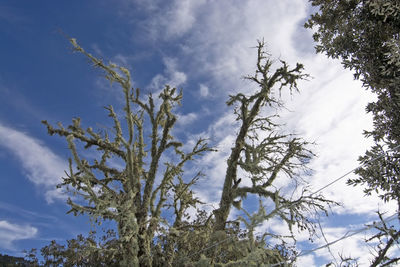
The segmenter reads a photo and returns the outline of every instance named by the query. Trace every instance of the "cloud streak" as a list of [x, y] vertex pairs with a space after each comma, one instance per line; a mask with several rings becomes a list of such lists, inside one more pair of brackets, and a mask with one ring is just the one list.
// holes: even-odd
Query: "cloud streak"
[[57, 218], [53, 216], [39, 213], [24, 209], [15, 205], [10, 204], [5, 202], [0, 201], [0, 210], [3, 210], [7, 212], [16, 214], [25, 218], [31, 219], [32, 221], [32, 218], [40, 219], [44, 219], [48, 221], [53, 221], [53, 222], [57, 220]]
[[64, 170], [68, 169], [66, 161], [61, 158], [44, 145], [42, 142], [22, 132], [5, 126], [0, 123], [0, 146], [5, 148], [18, 159], [22, 166], [22, 170], [28, 179], [37, 186], [46, 190], [45, 197], [46, 201], [50, 203], [57, 199], [65, 199], [65, 197], [60, 189], [56, 189], [55, 186], [63, 180], [61, 178], [64, 174]]
[[9, 222], [5, 220], [0, 220], [0, 248], [10, 250], [16, 250], [15, 245], [14, 247], [14, 242], [20, 240], [33, 238], [37, 235], [38, 231], [38, 229], [29, 225], [15, 224]]

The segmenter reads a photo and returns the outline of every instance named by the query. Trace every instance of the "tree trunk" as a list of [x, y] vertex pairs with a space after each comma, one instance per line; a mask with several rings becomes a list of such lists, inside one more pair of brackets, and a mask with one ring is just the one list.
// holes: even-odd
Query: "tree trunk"
[[224, 182], [223, 190], [220, 202], [220, 207], [214, 211], [215, 218], [216, 220], [214, 228], [214, 232], [219, 231], [225, 230], [225, 225], [230, 212], [230, 209], [234, 199], [233, 192], [233, 184], [237, 179], [237, 166], [240, 155], [240, 151], [242, 150], [246, 134], [247, 134], [248, 128], [247, 124], [245, 122], [242, 126], [238, 136], [235, 143], [235, 146], [232, 150], [230, 157], [227, 162], [228, 166], [227, 167], [226, 176]]
[[138, 237], [139, 243], [139, 250], [138, 254], [140, 265], [142, 267], [151, 267], [152, 265], [152, 261], [150, 243], [151, 242], [150, 238], [147, 233], [145, 227], [141, 227]]
[[118, 232], [119, 236], [122, 259], [119, 266], [130, 267], [139, 267], [138, 252], [139, 252], [138, 239], [138, 227], [136, 219], [133, 212], [130, 217], [128, 214], [123, 221], [119, 222], [118, 227]]

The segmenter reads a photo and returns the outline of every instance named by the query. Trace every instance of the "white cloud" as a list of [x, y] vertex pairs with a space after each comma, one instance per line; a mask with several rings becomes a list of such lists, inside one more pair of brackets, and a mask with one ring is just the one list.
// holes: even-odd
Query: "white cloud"
[[53, 221], [57, 220], [57, 218], [53, 216], [32, 211], [24, 209], [15, 205], [1, 201], [0, 202], [0, 210], [4, 210], [4, 211], [16, 214], [18, 214], [18, 216], [22, 216], [22, 217], [31, 219], [34, 218], [39, 218], [44, 219], [48, 221]]
[[[194, 12], [199, 6], [206, 2], [204, 0], [198, 1], [182, 0], [180, 1], [175, 1], [171, 6], [169, 11], [168, 9], [166, 16], [162, 16], [160, 21], [166, 29], [165, 33], [168, 38], [179, 36], [184, 34], [191, 29], [196, 20]], [[170, 19], [172, 15], [175, 18], [171, 21]]]
[[159, 5], [162, 3], [157, 1], [147, 1], [146, 4], [150, 3], [151, 9], [146, 9], [156, 15], [149, 20], [145, 21], [145, 24], [151, 35], [150, 37], [154, 39], [163, 38], [169, 39], [172, 38], [178, 38], [190, 31], [196, 22], [196, 14], [201, 6], [207, 1], [203, 0], [199, 0], [195, 1], [189, 0], [172, 1], [166, 5]]
[[144, 22], [135, 20], [135, 23], [144, 23], [144, 27], [150, 34], [149, 39], [156, 45], [167, 43], [178, 46], [178, 64], [185, 67], [185, 72], [198, 76], [207, 76], [208, 81], [213, 83], [213, 87], [218, 89], [217, 94], [221, 95], [240, 89], [243, 84], [240, 77], [253, 72], [255, 50], [248, 48], [256, 46], [256, 39], [265, 38], [270, 52], [278, 58], [282, 55], [284, 59], [291, 58], [296, 54], [295, 46], [300, 40], [293, 40], [293, 36], [298, 29], [298, 24], [306, 15], [307, 5], [305, 0], [266, 1], [257, 0], [242, 2], [208, 1], [176, 0], [166, 4], [161, 1], [154, 0], [147, 3], [154, 8], [146, 9], [148, 17]]
[[[367, 266], [373, 256], [370, 254], [371, 248], [374, 244], [366, 244], [365, 239], [372, 236], [373, 233], [371, 229], [367, 229], [366, 225], [371, 225], [372, 221], [366, 220], [363, 224], [340, 226], [330, 226], [323, 222], [321, 222], [326, 240], [325, 240], [318, 228], [317, 233], [314, 237], [312, 243], [305, 246], [303, 245], [307, 243], [309, 237], [307, 233], [299, 230], [295, 225], [293, 228], [293, 232], [296, 238], [297, 242], [301, 243], [303, 249], [297, 249], [301, 256], [296, 259], [297, 266], [323, 266], [330, 262], [340, 262], [340, 255], [346, 257], [352, 257], [353, 259], [357, 259], [361, 266]], [[277, 219], [273, 219], [256, 228], [256, 235], [259, 236], [266, 232], [285, 236], [289, 230], [286, 224]], [[289, 239], [285, 239], [288, 244], [293, 244], [293, 240]], [[271, 244], [275, 241], [274, 240], [270, 240]], [[330, 244], [328, 249], [327, 242]], [[307, 265], [306, 262], [311, 262]]]
[[37, 186], [46, 190], [45, 197], [49, 203], [56, 199], [63, 199], [65, 198], [60, 189], [56, 189], [55, 186], [62, 181], [61, 178], [64, 174], [64, 170], [68, 170], [67, 162], [55, 154], [40, 141], [24, 133], [0, 124], [0, 146], [2, 146], [9, 150], [20, 162], [23, 170], [29, 180]]
[[195, 121], [198, 117], [199, 116], [195, 113], [190, 113], [186, 114], [179, 114], [178, 117], [177, 123], [185, 127], [189, 124]]
[[[221, 91], [216, 93], [224, 95], [228, 92], [239, 90], [243, 91], [244, 84], [240, 78], [244, 75], [253, 73], [255, 60], [255, 49], [248, 49], [256, 45], [256, 40], [264, 37], [269, 51], [276, 57], [291, 58], [295, 50], [291, 45], [291, 35], [296, 29], [296, 24], [305, 14], [305, 5], [298, 1], [262, 1], [249, 1], [244, 3], [232, 4], [227, 5], [224, 1], [209, 2], [201, 8], [202, 14], [197, 11], [198, 17], [197, 22], [183, 43], [183, 53], [187, 56], [183, 60], [190, 66], [192, 71], [212, 78], [213, 87]], [[266, 15], [268, 10], [274, 11]]]
[[185, 83], [187, 79], [187, 77], [185, 73], [178, 70], [177, 61], [177, 59], [169, 57], [164, 57], [163, 60], [165, 67], [164, 74], [159, 74], [154, 77], [151, 82], [149, 86], [149, 88], [155, 90], [159, 92], [163, 89], [165, 85], [169, 85], [169, 86], [178, 88], [179, 87]]
[[129, 65], [129, 59], [130, 61], [129, 57], [125, 56], [121, 54], [116, 54], [113, 58], [112, 62], [114, 62], [118, 65], [122, 67], [128, 67]]
[[[372, 127], [371, 117], [365, 115], [365, 105], [373, 98], [372, 94], [361, 88], [361, 83], [354, 81], [351, 73], [342, 69], [340, 62], [331, 60], [322, 55], [305, 54], [297, 50], [297, 42], [308, 42], [310, 47], [314, 45], [310, 35], [295, 39], [301, 23], [307, 15], [307, 1], [251, 1], [237, 5], [227, 5], [222, 1], [201, 5], [189, 15], [195, 17], [195, 22], [183, 40], [182, 53], [186, 57], [177, 57], [174, 63], [189, 66], [188, 73], [199, 72], [212, 79], [218, 89], [217, 94], [223, 95], [240, 90], [248, 91], [252, 87], [237, 78], [241, 75], [254, 72], [255, 50], [249, 48], [254, 45], [256, 39], [264, 36], [273, 58], [279, 57], [288, 61], [292, 66], [296, 62], [303, 62], [307, 71], [315, 79], [300, 83], [301, 93], [291, 96], [283, 94], [289, 109], [295, 112], [283, 112], [281, 121], [286, 124], [289, 132], [298, 132], [308, 140], [317, 142], [315, 149], [319, 157], [312, 162], [311, 166], [315, 171], [315, 176], [310, 180], [316, 189], [328, 183], [330, 178], [335, 178], [357, 165], [357, 159], [372, 142], [363, 138], [362, 131]], [[364, 198], [362, 189], [354, 189], [345, 185], [345, 178], [342, 184], [338, 183], [323, 192], [344, 204], [342, 212], [371, 214], [378, 209], [377, 197]], [[212, 125], [207, 134], [217, 140], [219, 149], [228, 152], [236, 132], [231, 122], [221, 125], [224, 116], [231, 116], [229, 112], [221, 115], [221, 119]], [[226, 167], [225, 161], [226, 153], [213, 153], [211, 164], [208, 174], [216, 180], [220, 180]]]
[[38, 232], [38, 229], [29, 225], [27, 225], [13, 224], [9, 222], [4, 220], [0, 220], [0, 248], [10, 250], [15, 250], [15, 248], [13, 242], [15, 241], [32, 238], [36, 236]]
[[209, 94], [209, 89], [206, 85], [202, 84], [200, 84], [199, 88], [199, 92], [201, 97], [207, 97]]
[[312, 255], [307, 255], [303, 257], [299, 257], [296, 261], [297, 266], [316, 266], [315, 259], [314, 261], [314, 256]]
[[[286, 101], [288, 108], [294, 112], [284, 112], [281, 116], [281, 121], [285, 123], [289, 129], [292, 129], [308, 140], [317, 142], [313, 149], [318, 156], [311, 162], [310, 167], [315, 171], [310, 181], [314, 190], [321, 188], [337, 178], [358, 166], [358, 159], [373, 142], [369, 139], [365, 139], [362, 133], [364, 129], [372, 129], [372, 117], [365, 114], [365, 105], [374, 99], [373, 95], [361, 87], [361, 83], [353, 80], [352, 74], [342, 69], [337, 62], [317, 57], [318, 66], [309, 63], [311, 73], [315, 78], [308, 82], [302, 83], [300, 95], [295, 95], [292, 100]], [[363, 187], [350, 187], [346, 185], [346, 180], [356, 175], [351, 174], [323, 190], [324, 194], [333, 200], [343, 203], [343, 207], [334, 210], [339, 213], [351, 213], [373, 215], [379, 207], [386, 208], [392, 213], [395, 209], [394, 205], [385, 205], [375, 196], [364, 198]]]
[[207, 132], [198, 135], [207, 138], [214, 144], [217, 151], [209, 153], [202, 157], [201, 161], [204, 168], [206, 168], [206, 177], [202, 180], [202, 184], [204, 184], [204, 188], [199, 188], [200, 191], [204, 190], [203, 194], [209, 196], [209, 201], [213, 201], [221, 195], [215, 192], [222, 190], [222, 185], [225, 177], [225, 173], [227, 166], [227, 160], [232, 147], [235, 141], [235, 128], [232, 126], [234, 122], [234, 114], [227, 114], [223, 116], [210, 127]]
[[[369, 266], [372, 258], [371, 251], [371, 247], [365, 243], [365, 239], [372, 235], [368, 231], [362, 232], [353, 235], [354, 232], [365, 227], [362, 224], [357, 226], [349, 227], [324, 227], [324, 233], [326, 238], [329, 243], [333, 242], [342, 238], [345, 236], [352, 235], [352, 236], [341, 240], [340, 241], [330, 245], [329, 246], [330, 252], [327, 247], [326, 247], [315, 252], [315, 254], [319, 257], [325, 258], [327, 262], [337, 260], [340, 264], [340, 255], [344, 257], [350, 257], [357, 260], [360, 266]], [[314, 247], [321, 247], [326, 245], [326, 241], [322, 238], [315, 241]]]
[[[292, 67], [297, 62], [304, 63], [307, 72], [314, 78], [309, 81], [299, 83], [300, 94], [291, 95], [284, 93], [283, 97], [288, 107], [292, 112], [282, 112], [281, 122], [285, 123], [289, 132], [296, 132], [307, 139], [317, 143], [314, 149], [318, 156], [310, 164], [316, 173], [309, 179], [315, 191], [358, 165], [357, 158], [371, 145], [371, 141], [364, 138], [361, 131], [372, 128], [371, 116], [365, 115], [365, 106], [374, 96], [361, 87], [361, 83], [354, 81], [351, 72], [343, 70], [339, 61], [328, 59], [324, 56], [310, 53], [314, 45], [310, 31], [305, 31], [301, 26], [308, 15], [309, 3], [305, 0], [290, 0], [274, 1], [254, 0], [243, 2], [211, 1], [181, 1], [175, 0], [166, 10], [152, 9], [151, 18], [146, 22], [151, 28], [155, 42], [163, 41], [170, 45], [176, 45], [178, 53], [174, 57], [172, 70], [185, 69], [185, 82], [187, 77], [200, 80], [199, 95], [204, 97], [209, 95], [209, 90], [204, 84], [212, 84], [213, 94], [224, 101], [231, 92], [250, 92], [254, 87], [239, 77], [254, 73], [256, 50], [250, 48], [256, 46], [256, 40], [264, 37], [272, 58], [286, 60]], [[219, 152], [207, 154], [201, 161], [207, 169], [207, 177], [198, 192], [209, 201], [217, 201], [225, 174], [227, 157], [233, 144], [237, 129], [234, 125], [234, 117], [231, 110], [221, 108], [212, 110], [220, 114], [219, 119], [212, 122], [204, 134], [217, 144]], [[322, 191], [326, 196], [343, 203], [343, 208], [334, 209], [336, 213], [371, 216], [379, 207], [393, 211], [396, 207], [385, 206], [375, 197], [365, 197], [361, 188], [348, 187], [345, 183], [346, 178]], [[354, 251], [354, 256], [368, 253], [362, 248], [358, 249], [359, 242], [350, 239], [342, 244], [348, 244]], [[155, 77], [158, 83], [170, 79], [163, 76]], [[166, 12], [170, 16], [160, 16], [161, 12]], [[152, 1], [153, 7], [161, 2]], [[309, 257], [304, 260], [312, 262], [313, 258]]]
[[187, 79], [186, 75], [184, 72], [178, 71], [177, 62], [177, 60], [173, 58], [168, 57], [164, 57], [163, 60], [166, 67], [165, 71], [168, 79], [167, 84], [168, 84], [174, 87], [178, 87], [185, 83]]

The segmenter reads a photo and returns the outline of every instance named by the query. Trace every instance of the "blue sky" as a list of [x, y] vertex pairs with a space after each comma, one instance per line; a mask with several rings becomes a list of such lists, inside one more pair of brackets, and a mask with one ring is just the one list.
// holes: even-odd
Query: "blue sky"
[[[309, 180], [313, 189], [317, 189], [358, 165], [357, 159], [372, 142], [362, 137], [362, 130], [372, 128], [371, 117], [364, 114], [364, 106], [375, 97], [363, 89], [359, 82], [354, 81], [350, 72], [343, 70], [339, 62], [314, 53], [311, 31], [301, 28], [312, 9], [305, 0], [264, 0], [234, 1], [189, 0], [49, 1], [3, 1], [0, 5], [0, 192], [0, 254], [20, 255], [21, 250], [44, 246], [51, 240], [66, 240], [88, 231], [90, 227], [87, 218], [66, 215], [65, 195], [54, 189], [67, 166], [69, 153], [65, 139], [49, 136], [40, 121], [45, 119], [54, 124], [59, 121], [66, 125], [75, 117], [80, 117], [85, 127], [101, 128], [109, 123], [103, 106], [112, 104], [118, 112], [122, 97], [119, 89], [105, 81], [100, 72], [92, 68], [83, 56], [73, 53], [65, 35], [73, 37], [87, 50], [99, 57], [124, 66], [131, 70], [135, 87], [141, 88], [143, 93], [158, 93], [166, 83], [183, 89], [184, 97], [179, 123], [175, 132], [187, 145], [197, 136], [209, 137], [220, 151], [205, 156], [201, 161], [206, 176], [195, 189], [199, 197], [216, 207], [222, 185], [226, 163], [235, 132], [234, 116], [225, 103], [229, 94], [241, 91], [247, 92], [252, 89], [240, 78], [254, 71], [256, 40], [264, 38], [273, 58], [282, 58], [292, 65], [301, 61], [313, 79], [299, 83], [300, 94], [282, 95], [288, 108], [282, 111], [280, 121], [286, 123], [286, 131], [299, 133], [308, 140], [317, 142], [314, 150], [318, 155], [309, 165], [315, 170]], [[349, 188], [341, 181], [323, 191], [327, 196], [342, 203], [342, 207], [334, 209], [330, 217], [322, 222], [329, 240], [335, 240], [352, 227], [356, 228], [376, 219], [375, 210], [393, 212], [396, 207], [382, 204], [376, 197], [363, 198], [362, 188]], [[368, 262], [368, 247], [362, 244], [364, 234], [360, 234], [332, 246], [333, 253], [349, 252], [363, 262]], [[331, 260], [329, 252], [322, 250], [315, 254], [299, 258], [299, 266], [314, 265]], [[272, 221], [257, 230], [285, 231], [280, 223]], [[306, 245], [307, 236], [299, 234], [300, 245], [309, 248], [325, 244], [321, 238], [310, 245]], [[280, 187], [286, 183], [282, 178]]]

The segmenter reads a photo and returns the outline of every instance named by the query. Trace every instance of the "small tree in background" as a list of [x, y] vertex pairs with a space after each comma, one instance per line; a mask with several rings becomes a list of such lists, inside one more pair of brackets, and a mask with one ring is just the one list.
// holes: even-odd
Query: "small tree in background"
[[[122, 266], [236, 266], [284, 262], [295, 259], [295, 253], [285, 242], [285, 237], [271, 233], [264, 233], [260, 238], [255, 235], [255, 227], [276, 217], [288, 225], [288, 237], [294, 238], [293, 227], [313, 233], [314, 229], [311, 216], [316, 212], [325, 211], [326, 205], [334, 203], [318, 195], [310, 195], [305, 187], [299, 189], [299, 194], [286, 196], [273, 184], [284, 175], [300, 185], [299, 175], [303, 174], [307, 163], [313, 155], [306, 147], [308, 143], [296, 136], [282, 133], [280, 126], [273, 121], [273, 116], [265, 116], [266, 108], [280, 109], [283, 105], [274, 89], [279, 92], [287, 86], [290, 91], [297, 90], [297, 81], [306, 77], [302, 72], [303, 66], [299, 63], [292, 70], [285, 62], [281, 61], [282, 66], [273, 71], [273, 63], [265, 51], [263, 42], [258, 42], [257, 67], [255, 75], [246, 78], [259, 86], [257, 91], [249, 95], [239, 93], [231, 97], [226, 104], [236, 106], [235, 110], [240, 126], [228, 163], [219, 207], [210, 214], [199, 208], [200, 201], [195, 197], [192, 187], [203, 175], [198, 173], [192, 177], [186, 177], [183, 168], [187, 163], [213, 149], [207, 145], [204, 139], [199, 139], [190, 151], [184, 151], [181, 143], [172, 136], [171, 131], [177, 120], [175, 109], [183, 95], [167, 85], [159, 95], [160, 101], [156, 101], [150, 93], [143, 101], [139, 89], [134, 90], [131, 86], [131, 77], [128, 70], [111, 63], [107, 64], [88, 53], [74, 39], [70, 39], [74, 49], [88, 57], [94, 65], [104, 71], [106, 78], [122, 87], [125, 101], [124, 106], [125, 124], [121, 124], [112, 106], [105, 107], [113, 123], [113, 131], [102, 134], [94, 132], [92, 128], [83, 129], [79, 118], [74, 119], [72, 124], [65, 128], [60, 122], [56, 128], [44, 121], [50, 135], [56, 134], [66, 138], [73, 157], [69, 161], [70, 168], [60, 186], [73, 194], [67, 201], [73, 214], [88, 214], [94, 221], [111, 220], [117, 223], [117, 235], [105, 243], [95, 241], [91, 235], [86, 239], [81, 236], [68, 242], [68, 249], [54, 242], [41, 250], [48, 259], [65, 264], [73, 259], [72, 251], [80, 251], [81, 259], [77, 265], [99, 265], [102, 259], [109, 264], [118, 264]], [[250, 194], [258, 196], [260, 200], [258, 212], [249, 215], [241, 206], [241, 202]], [[93, 147], [102, 155], [92, 161], [81, 157], [76, 146], [76, 141], [82, 142], [85, 149]], [[232, 206], [243, 210], [248, 218], [240, 217], [233, 221], [227, 221]], [[197, 208], [197, 214], [191, 220], [186, 214], [189, 207]], [[271, 237], [279, 240], [282, 244], [271, 247], [266, 247]], [[124, 163], [123, 169], [116, 168], [113, 162], [116, 158]], [[173, 219], [167, 219], [163, 212], [169, 210], [173, 213]], [[247, 175], [239, 178], [238, 169]], [[265, 200], [272, 204], [264, 206]], [[167, 160], [162, 160], [163, 154]]]
[[107, 230], [107, 232], [102, 236], [100, 240], [97, 240], [95, 231], [91, 231], [87, 237], [80, 234], [74, 239], [67, 240], [66, 246], [59, 244], [54, 240], [48, 245], [40, 249], [41, 254], [44, 261], [39, 264], [36, 248], [28, 252], [25, 252], [26, 258], [30, 262], [30, 266], [64, 266], [68, 267], [77, 266], [106, 266], [104, 267], [120, 266], [120, 256], [117, 250], [118, 246], [115, 232], [112, 230]]

